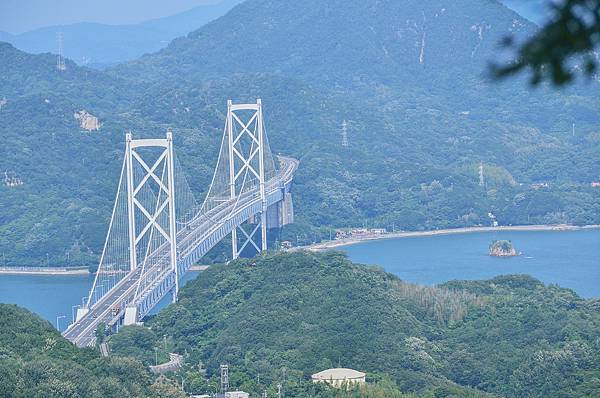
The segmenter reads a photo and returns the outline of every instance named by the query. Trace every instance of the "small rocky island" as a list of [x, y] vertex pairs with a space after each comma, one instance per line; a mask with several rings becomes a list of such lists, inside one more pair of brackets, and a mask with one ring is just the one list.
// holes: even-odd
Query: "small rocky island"
[[489, 250], [489, 255], [495, 257], [509, 257], [518, 256], [519, 254], [513, 246], [511, 241], [507, 240], [496, 240], [491, 243]]

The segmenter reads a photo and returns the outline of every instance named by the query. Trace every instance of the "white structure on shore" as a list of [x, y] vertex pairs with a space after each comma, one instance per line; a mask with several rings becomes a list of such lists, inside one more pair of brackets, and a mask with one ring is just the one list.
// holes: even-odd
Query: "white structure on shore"
[[225, 393], [225, 398], [249, 398], [249, 393], [247, 393], [243, 391], [231, 391]]
[[365, 384], [366, 382], [365, 378], [366, 374], [362, 372], [346, 368], [334, 368], [322, 371], [312, 375], [312, 381], [315, 383], [326, 383], [334, 387], [339, 388], [341, 387], [356, 384]]

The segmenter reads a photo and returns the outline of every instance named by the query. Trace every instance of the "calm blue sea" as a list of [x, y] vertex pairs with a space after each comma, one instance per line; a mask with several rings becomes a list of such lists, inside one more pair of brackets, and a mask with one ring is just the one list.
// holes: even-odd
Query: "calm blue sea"
[[[384, 266], [385, 270], [398, 276], [405, 281], [430, 285], [458, 279], [478, 280], [508, 274], [529, 274], [546, 283], [552, 283], [575, 290], [582, 297], [600, 297], [600, 230], [567, 231], [511, 232], [493, 232], [393, 239], [367, 242], [342, 248], [353, 261], [365, 264]], [[488, 248], [491, 241], [500, 239], [511, 240], [517, 251], [523, 252], [522, 256], [509, 258], [496, 258], [488, 256]]]
[[[600, 297], [600, 230], [561, 232], [494, 232], [394, 239], [367, 242], [343, 248], [354, 262], [379, 265], [409, 282], [431, 285], [457, 279], [485, 279], [504, 274], [529, 274], [547, 283], [553, 283], [573, 289], [583, 297]], [[72, 306], [82, 302], [82, 297], [86, 296], [93, 281], [92, 276], [26, 276], [0, 275], [0, 302], [18, 304], [40, 315], [55, 325], [58, 316], [60, 329], [64, 330], [71, 320]], [[487, 255], [488, 245], [495, 239], [509, 239], [523, 255], [515, 258], [493, 258]], [[186, 281], [198, 276], [198, 272], [186, 274]], [[168, 297], [162, 305], [168, 304]]]
[[[16, 304], [26, 308], [51, 322], [56, 327], [58, 318], [59, 330], [64, 330], [71, 323], [74, 309], [71, 307], [82, 303], [83, 298], [88, 295], [94, 279], [93, 275], [67, 275], [63, 276], [25, 275], [0, 275], [0, 303]], [[200, 272], [194, 271], [186, 274], [182, 281], [182, 285], [197, 276]], [[154, 309], [157, 310], [167, 305], [170, 299], [170, 294]]]

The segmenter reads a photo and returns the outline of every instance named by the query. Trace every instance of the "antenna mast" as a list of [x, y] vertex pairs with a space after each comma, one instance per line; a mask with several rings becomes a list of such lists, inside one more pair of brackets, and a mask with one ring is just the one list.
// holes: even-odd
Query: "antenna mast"
[[220, 366], [221, 376], [221, 394], [225, 394], [229, 389], [228, 369], [228, 365], [222, 365]]

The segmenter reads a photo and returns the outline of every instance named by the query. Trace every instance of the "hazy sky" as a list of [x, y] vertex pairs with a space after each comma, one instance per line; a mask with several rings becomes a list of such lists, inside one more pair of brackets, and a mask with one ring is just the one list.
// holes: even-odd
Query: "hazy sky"
[[194, 7], [203, 4], [218, 3], [220, 0], [0, 0], [0, 31], [5, 31], [11, 33], [19, 33], [41, 27], [82, 22], [97, 22], [111, 24], [118, 24], [135, 23], [154, 18], [171, 15]]

